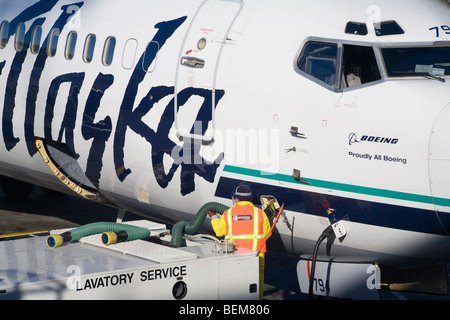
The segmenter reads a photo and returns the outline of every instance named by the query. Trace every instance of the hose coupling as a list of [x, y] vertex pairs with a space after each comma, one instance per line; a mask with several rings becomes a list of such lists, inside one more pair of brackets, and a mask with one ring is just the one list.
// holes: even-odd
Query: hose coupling
[[103, 244], [108, 245], [109, 245], [122, 242], [127, 241], [129, 236], [127, 231], [125, 231], [121, 230], [123, 231], [113, 232], [104, 232], [101, 237]]
[[52, 248], [56, 248], [60, 246], [64, 243], [72, 241], [72, 236], [70, 232], [63, 232], [65, 233], [51, 235], [48, 237], [46, 242], [49, 247]]

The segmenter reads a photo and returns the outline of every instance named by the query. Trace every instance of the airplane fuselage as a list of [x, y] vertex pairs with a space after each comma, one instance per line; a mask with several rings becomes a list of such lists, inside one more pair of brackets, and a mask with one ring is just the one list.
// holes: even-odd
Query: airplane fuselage
[[327, 254], [376, 261], [416, 258], [450, 260], [450, 151], [448, 123], [450, 119], [450, 45], [450, 6], [443, 1], [359, 1], [350, 5], [348, 1], [274, 1], [208, 0], [134, 1], [125, 4], [121, 1], [102, 0], [90, 1], [21, 1], [1, 2], [0, 93], [2, 139], [0, 143], [0, 174], [50, 188], [68, 190], [41, 159], [35, 144], [36, 137], [65, 145], [94, 188], [118, 207], [144, 215], [170, 220], [190, 219], [205, 202], [215, 201], [231, 205], [230, 193], [239, 183], [246, 182], [257, 196], [271, 194], [284, 204], [291, 230], [280, 221], [276, 228], [286, 249], [293, 254], [310, 253], [319, 235], [328, 224], [330, 215], [343, 220], [347, 231], [345, 238], [330, 240]]

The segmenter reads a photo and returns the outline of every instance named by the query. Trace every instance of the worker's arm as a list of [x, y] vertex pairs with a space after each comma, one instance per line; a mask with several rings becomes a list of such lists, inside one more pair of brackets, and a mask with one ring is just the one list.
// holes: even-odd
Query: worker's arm
[[263, 222], [263, 232], [266, 237], [267, 238], [271, 236], [271, 234], [269, 234], [271, 227], [269, 220], [266, 214], [264, 212], [263, 217], [264, 217]]
[[210, 216], [211, 220], [211, 224], [214, 231], [217, 237], [224, 237], [226, 234], [227, 233], [225, 220], [224, 221], [225, 214], [221, 214], [223, 215], [219, 218], [218, 214], [210, 215], [208, 211], [208, 215]]

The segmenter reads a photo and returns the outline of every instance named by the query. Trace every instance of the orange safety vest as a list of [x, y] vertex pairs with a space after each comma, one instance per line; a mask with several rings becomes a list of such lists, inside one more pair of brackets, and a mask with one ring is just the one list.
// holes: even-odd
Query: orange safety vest
[[266, 252], [265, 236], [263, 230], [264, 218], [264, 214], [262, 210], [250, 204], [248, 205], [240, 205], [238, 204], [226, 211], [224, 219], [226, 224], [227, 234], [224, 239], [227, 241], [233, 241], [237, 247], [238, 246], [256, 251], [260, 250], [261, 254]]

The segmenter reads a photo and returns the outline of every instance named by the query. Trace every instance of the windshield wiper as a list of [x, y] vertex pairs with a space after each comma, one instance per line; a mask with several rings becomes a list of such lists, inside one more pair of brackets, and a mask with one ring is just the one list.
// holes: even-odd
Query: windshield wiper
[[434, 79], [439, 81], [443, 83], [447, 82], [446, 81], [444, 78], [425, 72], [404, 71], [392, 71], [392, 74], [395, 74], [407, 76], [422, 76], [429, 79]]

